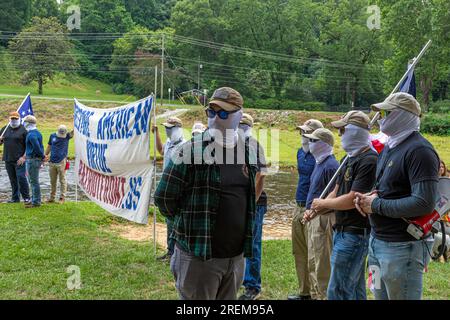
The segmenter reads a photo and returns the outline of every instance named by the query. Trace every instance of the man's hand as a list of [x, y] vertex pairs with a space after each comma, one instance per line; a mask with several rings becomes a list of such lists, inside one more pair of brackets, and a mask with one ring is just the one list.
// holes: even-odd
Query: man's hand
[[315, 218], [318, 214], [316, 211], [311, 209], [312, 210], [306, 210], [304, 213], [303, 218], [301, 222], [304, 224], [310, 221]]
[[323, 199], [317, 198], [313, 200], [311, 207], [311, 209], [317, 212], [319, 212], [325, 209], [328, 209], [324, 206], [326, 201], [327, 200]]
[[154, 133], [155, 133], [155, 130], [157, 132], [158, 131], [158, 127], [155, 125], [153, 125], [151, 129], [151, 132]]
[[43, 160], [44, 162], [48, 162], [49, 160], [49, 155], [45, 155]]
[[17, 165], [19, 166], [22, 166], [24, 164], [26, 160], [25, 156], [20, 157], [17, 161]]
[[373, 191], [371, 192], [366, 194], [356, 193], [355, 195], [355, 199], [354, 201], [356, 209], [365, 217], [373, 213], [371, 206], [372, 206], [372, 202], [378, 197], [377, 191]]

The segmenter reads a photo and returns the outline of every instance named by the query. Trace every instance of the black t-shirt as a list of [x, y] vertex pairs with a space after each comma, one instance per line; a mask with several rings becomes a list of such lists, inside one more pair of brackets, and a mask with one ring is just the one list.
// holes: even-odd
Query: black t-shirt
[[[252, 137], [248, 137], [246, 141], [254, 146], [256, 146], [256, 158], [258, 169], [261, 172], [265, 172], [267, 167], [267, 164], [265, 156], [264, 150], [257, 140]], [[259, 206], [267, 206], [267, 195], [265, 191], [263, 190], [256, 204]]]
[[[26, 140], [27, 132], [23, 125], [18, 126], [20, 127], [14, 128], [10, 126], [7, 128], [5, 133], [3, 136], [4, 140], [3, 155], [3, 161], [8, 162], [15, 162], [21, 157], [25, 154], [26, 144]], [[5, 127], [0, 130], [0, 137], [5, 129]]]
[[[387, 145], [380, 155], [378, 160], [376, 176], [376, 189], [380, 198], [385, 199], [399, 199], [411, 196], [411, 186], [419, 182], [426, 181], [438, 181], [439, 159], [432, 145], [419, 133], [415, 132], [409, 136], [406, 140], [392, 150]], [[417, 240], [407, 232], [408, 223], [400, 218], [393, 218], [387, 217], [377, 214], [371, 214], [370, 219], [373, 237], [383, 241], [393, 242], [414, 241]]]
[[246, 164], [218, 164], [220, 169], [221, 183], [220, 187], [221, 191], [219, 207], [217, 214], [212, 240], [212, 254], [213, 258], [230, 258], [238, 255], [243, 252], [243, 246], [245, 238], [247, 220], [248, 192], [250, 192], [250, 181], [247, 170]]
[[[346, 168], [338, 175], [337, 182], [339, 186], [337, 194], [338, 197], [342, 195], [347, 194], [352, 191], [363, 193], [371, 191], [375, 183], [375, 179], [377, 160], [378, 154], [372, 150], [369, 150], [354, 157], [348, 159]], [[361, 228], [370, 228], [370, 224], [368, 218], [364, 217], [355, 209], [348, 210], [335, 212], [336, 220], [336, 225], [343, 226], [351, 226]]]

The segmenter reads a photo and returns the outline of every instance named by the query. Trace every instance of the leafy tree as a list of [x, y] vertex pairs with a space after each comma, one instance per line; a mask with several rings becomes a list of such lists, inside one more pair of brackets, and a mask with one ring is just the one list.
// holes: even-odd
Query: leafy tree
[[169, 20], [172, 7], [175, 3], [175, 0], [124, 0], [126, 9], [130, 13], [134, 23], [143, 27], [153, 30], [160, 29], [165, 27], [169, 24]]
[[[56, 18], [43, 18], [35, 17], [32, 21], [31, 26], [25, 29], [11, 41], [9, 47], [12, 55], [16, 57], [16, 66], [20, 69], [24, 71], [24, 76], [29, 81], [38, 81], [38, 93], [43, 95], [43, 85], [58, 72], [65, 71], [72, 71], [76, 66], [70, 54], [72, 47], [71, 43], [64, 34], [65, 30], [63, 26], [58, 22]], [[44, 32], [53, 34], [52, 37], [41, 37], [38, 35], [33, 36], [29, 33], [39, 34]]]
[[[0, 8], [0, 31], [8, 31], [19, 32], [23, 26], [27, 24], [31, 16], [31, 0], [2, 0], [2, 4]], [[0, 40], [0, 45], [7, 46], [7, 41]]]
[[32, 5], [31, 16], [33, 17], [37, 16], [38, 17], [58, 17], [59, 13], [58, 8], [58, 3], [54, 0], [32, 0]]

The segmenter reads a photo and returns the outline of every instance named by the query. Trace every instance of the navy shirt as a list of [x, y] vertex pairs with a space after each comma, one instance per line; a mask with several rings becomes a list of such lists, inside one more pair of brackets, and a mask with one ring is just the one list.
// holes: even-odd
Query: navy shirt
[[68, 149], [69, 141], [72, 137], [72, 135], [71, 134], [67, 134], [66, 138], [61, 138], [56, 135], [56, 133], [52, 133], [47, 144], [51, 146], [51, 151], [50, 162], [53, 163], [59, 163], [65, 159], [67, 157], [68, 153]]
[[44, 150], [42, 140], [42, 136], [40, 132], [36, 129], [29, 131], [27, 136], [26, 137], [26, 158], [29, 159], [35, 159], [33, 158], [43, 159], [44, 157]]
[[316, 162], [312, 154], [309, 152], [306, 153], [301, 147], [297, 153], [297, 166], [299, 177], [297, 189], [296, 194], [296, 199], [297, 203], [306, 203], [307, 197], [309, 191], [310, 185], [310, 178], [315, 166]]
[[[319, 164], [316, 164], [314, 169], [311, 175], [310, 182], [310, 188], [308, 193], [307, 200], [306, 208], [310, 209], [314, 199], [319, 198], [321, 194], [337, 170], [339, 166], [338, 162], [333, 155], [329, 155], [324, 161]], [[334, 189], [334, 185], [328, 190], [330, 191]]]

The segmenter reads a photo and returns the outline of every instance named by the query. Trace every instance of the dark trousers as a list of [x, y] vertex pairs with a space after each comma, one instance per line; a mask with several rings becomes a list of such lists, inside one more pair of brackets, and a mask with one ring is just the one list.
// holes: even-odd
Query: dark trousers
[[11, 200], [16, 202], [20, 202], [20, 193], [25, 201], [26, 200], [30, 199], [28, 182], [26, 176], [26, 168], [25, 164], [18, 166], [16, 162], [11, 162], [9, 161], [4, 163], [8, 174], [12, 190], [12, 196]]

